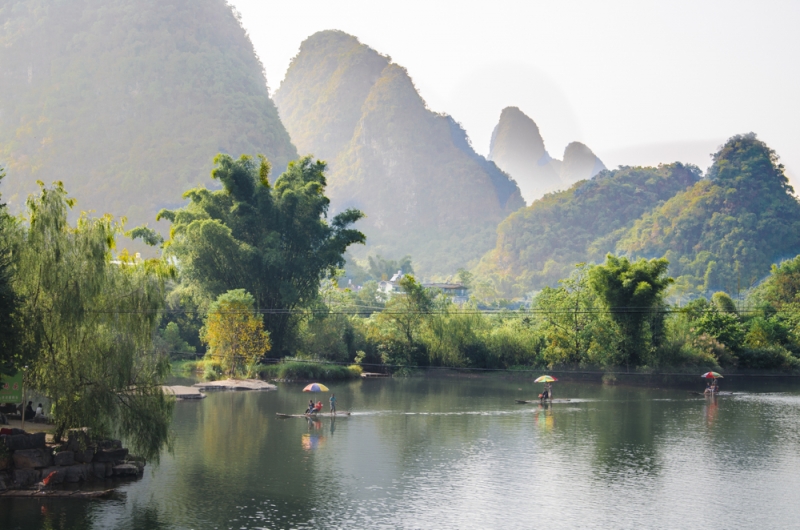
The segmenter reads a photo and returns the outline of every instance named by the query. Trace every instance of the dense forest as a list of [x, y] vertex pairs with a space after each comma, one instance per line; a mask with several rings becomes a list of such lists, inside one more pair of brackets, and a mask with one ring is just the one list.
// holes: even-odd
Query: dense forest
[[7, 170], [3, 193], [12, 211], [22, 212], [27, 194], [37, 190], [35, 181], [62, 181], [84, 209], [126, 216], [131, 224], [152, 223], [159, 208], [182, 204], [181, 193], [209, 172], [215, 152], [258, 152], [266, 154], [281, 169], [297, 154], [268, 94], [263, 69], [243, 28], [225, 0], [24, 0], [0, 4], [0, 146], [0, 161]]
[[665, 256], [671, 261], [671, 274], [675, 276], [682, 292], [691, 295], [723, 290], [733, 294], [750, 288], [767, 275], [772, 264], [800, 252], [800, 207], [776, 154], [753, 134], [734, 136], [714, 155], [713, 164], [704, 179], [643, 216], [617, 244], [617, 250], [626, 254], [646, 257]]
[[600, 159], [585, 145], [579, 142], [572, 142], [566, 147], [562, 160], [555, 159], [548, 153], [538, 127], [533, 120], [516, 107], [508, 107], [502, 110], [499, 121], [492, 133], [489, 158], [510, 175], [517, 183], [526, 202], [530, 204], [547, 193], [566, 189], [576, 182], [590, 178], [606, 168]]
[[346, 33], [324, 30], [303, 42], [275, 96], [282, 118], [301, 153], [311, 153], [329, 163], [329, 190], [333, 212], [352, 207], [365, 211], [366, 218], [357, 225], [366, 235], [368, 248], [355, 253], [355, 257], [365, 260], [367, 252], [395, 258], [408, 254], [413, 256], [418, 271], [424, 275], [447, 275], [477, 259], [492, 246], [497, 223], [524, 204], [515, 182], [493, 164], [474, 152], [463, 128], [450, 117], [431, 112], [419, 95], [406, 70]]
[[555, 286], [558, 280], [568, 276], [576, 263], [601, 261], [606, 252], [614, 250], [616, 242], [643, 214], [699, 181], [701, 172], [695, 167], [677, 163], [654, 168], [628, 167], [602, 172], [591, 180], [579, 182], [566, 191], [549, 194], [508, 217], [499, 227], [496, 247], [483, 258], [476, 271], [483, 282], [489, 283], [499, 296], [510, 298], [519, 297], [548, 285]]
[[702, 179], [698, 168], [677, 163], [652, 168], [628, 167], [602, 172], [592, 179], [577, 184], [569, 190], [548, 195], [514, 214], [500, 224], [496, 248], [485, 256], [476, 270], [484, 283], [500, 297], [519, 297], [548, 285], [553, 286], [577, 262], [597, 263], [607, 251], [634, 257], [666, 257], [670, 263], [670, 273], [677, 280], [671, 294], [687, 299], [723, 290], [730, 293], [743, 292], [755, 285], [768, 274], [771, 264], [800, 253], [799, 225], [800, 208], [775, 153], [753, 134], [732, 137], [714, 156], [713, 165]]

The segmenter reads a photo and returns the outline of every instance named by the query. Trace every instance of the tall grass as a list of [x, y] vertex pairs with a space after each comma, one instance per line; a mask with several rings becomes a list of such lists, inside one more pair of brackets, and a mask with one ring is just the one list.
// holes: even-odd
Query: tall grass
[[259, 365], [256, 369], [260, 377], [266, 379], [275, 379], [296, 381], [301, 380], [328, 381], [354, 379], [360, 377], [362, 370], [360, 366], [356, 365], [346, 366], [333, 364], [295, 361], [284, 361], [277, 364], [267, 365]]

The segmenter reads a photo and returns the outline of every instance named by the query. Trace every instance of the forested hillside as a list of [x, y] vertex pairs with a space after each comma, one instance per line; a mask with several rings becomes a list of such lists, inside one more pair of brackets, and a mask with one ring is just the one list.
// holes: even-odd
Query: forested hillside
[[679, 286], [687, 293], [723, 290], [732, 293], [749, 288], [768, 274], [774, 262], [800, 254], [800, 207], [775, 153], [752, 133], [733, 137], [714, 156], [714, 161], [705, 179], [643, 216], [619, 242], [617, 247], [620, 252], [638, 256], [666, 256], [670, 262], [670, 274], [679, 279]]
[[519, 185], [523, 197], [529, 205], [547, 193], [566, 189], [576, 182], [590, 178], [606, 168], [600, 159], [585, 145], [579, 142], [572, 142], [566, 148], [562, 160], [552, 158], [546, 149], [543, 138], [535, 122], [516, 107], [508, 107], [502, 110], [500, 119], [492, 134], [489, 158], [510, 175]]
[[579, 182], [566, 191], [549, 194], [508, 217], [499, 227], [496, 247], [483, 258], [477, 270], [481, 278], [492, 283], [498, 294], [508, 297], [516, 297], [548, 285], [556, 285], [559, 279], [568, 277], [577, 262], [601, 262], [606, 253], [614, 250], [616, 243], [642, 214], [698, 182], [701, 171], [695, 167], [676, 163], [655, 168], [623, 167], [613, 171], [603, 171], [591, 180]]
[[265, 153], [279, 173], [297, 155], [270, 99], [262, 67], [243, 28], [225, 0], [26, 0], [2, 3], [0, 13], [0, 162], [8, 172], [1, 191], [14, 210], [20, 210], [28, 193], [36, 189], [35, 180], [61, 180], [79, 202], [77, 207], [128, 216], [129, 224], [152, 223], [159, 208], [183, 204], [181, 193], [207, 177], [216, 153]]
[[449, 274], [477, 259], [493, 245], [497, 224], [510, 213], [524, 205], [516, 184], [493, 164], [474, 152], [463, 129], [451, 117], [430, 112], [405, 70], [351, 36], [338, 31], [324, 31], [311, 36], [303, 43], [275, 97], [282, 118], [301, 153], [313, 153], [329, 162], [329, 191], [334, 211], [355, 207], [365, 212], [366, 218], [357, 225], [367, 236], [367, 249], [359, 251], [361, 258], [367, 252], [393, 258], [411, 254], [417, 271], [423, 275]]

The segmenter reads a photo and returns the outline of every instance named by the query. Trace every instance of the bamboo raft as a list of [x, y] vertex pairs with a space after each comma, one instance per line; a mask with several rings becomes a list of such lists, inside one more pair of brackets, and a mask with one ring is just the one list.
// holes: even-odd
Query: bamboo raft
[[337, 412], [336, 414], [330, 413], [299, 414], [292, 414], [276, 413], [277, 417], [282, 418], [310, 418], [312, 419], [320, 417], [332, 417], [345, 416], [349, 416], [352, 414], [349, 412]]
[[555, 399], [551, 400], [547, 399], [538, 400], [540, 399], [532, 400], [520, 400], [518, 399], [514, 401], [518, 404], [527, 404], [550, 403], [565, 403], [572, 401], [569, 399]]
[[697, 392], [690, 392], [691, 394], [703, 396], [730, 396], [735, 394], [732, 392], [715, 392], [711, 393]]
[[74, 490], [76, 491], [62, 490], [8, 490], [0, 494], [0, 497], [13, 497], [18, 498], [22, 497], [33, 498], [65, 498], [86, 499], [109, 498], [114, 492], [113, 488], [108, 490], [86, 491]]

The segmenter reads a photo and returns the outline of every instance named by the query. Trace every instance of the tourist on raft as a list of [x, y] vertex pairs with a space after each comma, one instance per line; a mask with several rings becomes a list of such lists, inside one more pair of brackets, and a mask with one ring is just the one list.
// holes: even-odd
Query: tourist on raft
[[305, 413], [306, 414], [311, 414], [314, 412], [315, 406], [313, 399], [312, 398], [309, 402], [307, 409]]
[[333, 414], [337, 413], [336, 412], [336, 401], [335, 394], [332, 394], [330, 398], [329, 397], [330, 407], [330, 412]]

